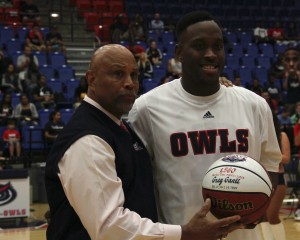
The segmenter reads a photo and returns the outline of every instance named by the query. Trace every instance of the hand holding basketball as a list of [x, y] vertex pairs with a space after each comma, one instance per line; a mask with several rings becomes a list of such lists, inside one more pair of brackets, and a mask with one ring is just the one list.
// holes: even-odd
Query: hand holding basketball
[[181, 240], [196, 240], [200, 239], [211, 240], [219, 239], [226, 236], [229, 233], [233, 231], [242, 227], [242, 226], [239, 222], [241, 216], [233, 216], [225, 218], [218, 220], [210, 221], [206, 216], [209, 211], [211, 207], [211, 203], [210, 199], [207, 199], [202, 207], [199, 212], [195, 214], [188, 224], [182, 226], [182, 235]]

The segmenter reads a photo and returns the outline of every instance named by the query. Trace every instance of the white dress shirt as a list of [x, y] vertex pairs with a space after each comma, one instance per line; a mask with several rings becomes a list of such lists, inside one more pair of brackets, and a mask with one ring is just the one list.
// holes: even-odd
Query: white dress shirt
[[[141, 239], [152, 239], [179, 240], [181, 237], [181, 226], [177, 225], [169, 225], [158, 223], [154, 223], [150, 220], [145, 218], [141, 218], [138, 214], [123, 207], [124, 201], [124, 193], [122, 187], [122, 181], [117, 175], [115, 163], [115, 155], [113, 150], [107, 142], [98, 136], [92, 135], [86, 135], [79, 139], [70, 146], [65, 153], [59, 163], [59, 171], [58, 175], [66, 195], [71, 205], [78, 215], [83, 225], [93, 240], [108, 239], [112, 240]], [[98, 108], [118, 124], [121, 121], [106, 111], [98, 104], [94, 101], [86, 96], [84, 100]]]

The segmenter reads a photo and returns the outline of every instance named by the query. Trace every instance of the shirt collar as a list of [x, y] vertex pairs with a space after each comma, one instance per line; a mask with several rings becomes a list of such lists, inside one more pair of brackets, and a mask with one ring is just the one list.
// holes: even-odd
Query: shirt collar
[[90, 98], [86, 95], [83, 100], [97, 108], [105, 114], [110, 118], [117, 124], [120, 125], [121, 121], [121, 120], [116, 117], [112, 114], [106, 110], [99, 104], [92, 99]]

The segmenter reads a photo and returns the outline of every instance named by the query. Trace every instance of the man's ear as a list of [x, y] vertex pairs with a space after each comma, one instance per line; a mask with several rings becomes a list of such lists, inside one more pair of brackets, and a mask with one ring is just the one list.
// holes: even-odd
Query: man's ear
[[95, 84], [95, 76], [93, 71], [92, 70], [88, 70], [86, 73], [86, 77], [89, 88], [93, 88]]

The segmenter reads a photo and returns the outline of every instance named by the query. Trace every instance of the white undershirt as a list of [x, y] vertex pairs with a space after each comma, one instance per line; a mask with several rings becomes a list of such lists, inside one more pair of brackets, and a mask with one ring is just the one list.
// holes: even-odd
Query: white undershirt
[[[115, 162], [115, 155], [113, 150], [108, 143], [98, 136], [92, 135], [86, 135], [79, 139], [70, 146], [63, 156], [58, 165], [60, 173], [58, 175], [66, 195], [71, 205], [78, 215], [83, 225], [93, 240], [114, 239], [114, 240], [139, 239], [152, 239], [179, 240], [181, 237], [181, 226], [177, 225], [169, 225], [158, 223], [154, 223], [150, 220], [145, 218], [141, 218], [138, 214], [123, 207], [124, 201], [124, 194], [121, 179], [117, 177]], [[98, 104], [94, 101], [86, 96], [84, 100], [101, 110], [119, 125], [121, 121], [106, 111]]]

